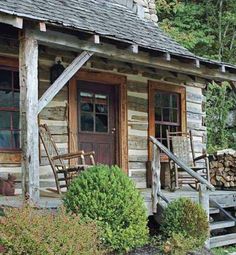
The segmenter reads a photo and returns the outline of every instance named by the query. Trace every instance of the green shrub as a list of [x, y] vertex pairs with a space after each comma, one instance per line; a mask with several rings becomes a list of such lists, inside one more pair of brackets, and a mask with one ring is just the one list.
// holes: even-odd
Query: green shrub
[[130, 179], [116, 166], [111, 167], [103, 165], [97, 165], [82, 173], [71, 185], [64, 199], [64, 204], [66, 208], [74, 213], [78, 213], [85, 217], [96, 220], [103, 230], [103, 243], [112, 250], [119, 251], [127, 251], [133, 248], [144, 245], [147, 241], [148, 237], [147, 222], [146, 210], [141, 196]]
[[7, 252], [3, 254], [22, 255], [78, 255], [76, 254], [85, 255], [94, 255], [105, 254], [100, 247], [99, 234], [95, 223], [91, 222], [82, 222], [79, 216], [69, 215], [62, 209], [54, 214], [47, 211], [40, 211], [27, 207], [18, 209], [10, 209], [6, 211], [5, 217], [0, 218], [0, 246], [4, 247]]
[[163, 222], [161, 226], [161, 230], [163, 235], [166, 239], [171, 238], [175, 238], [177, 241], [182, 238], [185, 238], [187, 243], [191, 238], [192, 248], [198, 248], [203, 246], [205, 241], [208, 237], [209, 229], [207, 216], [204, 210], [200, 205], [195, 203], [191, 200], [186, 198], [180, 198], [170, 203], [164, 212], [163, 218]]
[[183, 236], [182, 234], [178, 233], [179, 234], [173, 233], [171, 237], [170, 237], [163, 243], [162, 248], [164, 254], [179, 255], [184, 255], [186, 254], [194, 248], [196, 247], [196, 239], [189, 237]]

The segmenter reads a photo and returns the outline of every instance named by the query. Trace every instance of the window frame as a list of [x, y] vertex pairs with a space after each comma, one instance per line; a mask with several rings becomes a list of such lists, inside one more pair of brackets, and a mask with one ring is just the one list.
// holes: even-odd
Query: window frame
[[[19, 165], [21, 162], [21, 150], [20, 148], [18, 149], [14, 149], [10, 150], [2, 149], [0, 151], [0, 166], [3, 165], [7, 165], [11, 164], [15, 165], [15, 164]], [[9, 57], [1, 56], [0, 59], [0, 68], [6, 69], [19, 72], [19, 61], [17, 57]], [[20, 112], [20, 108], [19, 106], [19, 110]]]
[[[103, 93], [104, 96], [106, 96], [107, 104], [107, 112], [105, 113], [100, 113], [96, 112], [96, 98], [95, 98], [98, 93], [92, 92], [88, 89], [83, 89], [85, 90], [81, 90], [78, 94], [78, 116], [79, 114], [78, 121], [78, 128], [79, 132], [87, 134], [95, 134], [100, 135], [98, 134], [107, 135], [105, 134], [109, 135], [110, 134], [109, 129], [110, 131], [109, 115], [110, 117], [110, 98], [108, 93]], [[82, 112], [81, 105], [83, 102], [82, 100], [81, 102], [81, 92], [84, 93], [84, 92], [87, 93], [93, 94], [92, 101], [93, 107], [93, 111], [89, 112], [83, 111]], [[92, 114], [93, 118], [93, 131], [82, 130], [82, 123], [81, 118], [82, 114], [85, 114], [88, 113]], [[107, 117], [107, 131], [105, 132], [100, 132], [96, 130], [96, 115], [106, 115]]]
[[[0, 107], [0, 112], [18, 112], [20, 118], [20, 105], [18, 108], [14, 106], [12, 107]], [[15, 132], [20, 132], [20, 126], [17, 130], [17, 128], [13, 128], [13, 122], [12, 124], [13, 119], [11, 114], [11, 121], [10, 119], [11, 125], [12, 126], [8, 129], [9, 128], [2, 129], [0, 130], [9, 131], [11, 132], [11, 146], [13, 145], [12, 136], [13, 136], [12, 132], [17, 131]], [[22, 149], [16, 147], [12, 147], [10, 148], [0, 148], [0, 152], [10, 152], [19, 151]], [[15, 68], [9, 67], [7, 67], [0, 65], [0, 70], [4, 70], [12, 72], [11, 73], [12, 76], [14, 71], [19, 73], [19, 70]], [[12, 87], [11, 88], [11, 92], [18, 91], [13, 89], [15, 88]], [[18, 92], [20, 93], [20, 86]], [[14, 97], [13, 98], [14, 100]]]
[[[149, 124], [149, 128], [148, 132], [149, 136], [154, 136], [155, 138], [155, 91], [161, 91], [165, 92], [176, 93], [180, 95], [180, 123], [181, 131], [184, 132], [186, 131], [186, 121], [187, 117], [186, 112], [186, 88], [183, 86], [176, 84], [168, 82], [166, 82], [148, 81], [148, 86], [149, 92], [148, 90], [149, 106], [148, 114]], [[152, 159], [152, 145], [150, 141], [149, 143], [149, 161], [153, 160]], [[168, 157], [162, 153], [161, 158], [161, 162], [168, 162]]]

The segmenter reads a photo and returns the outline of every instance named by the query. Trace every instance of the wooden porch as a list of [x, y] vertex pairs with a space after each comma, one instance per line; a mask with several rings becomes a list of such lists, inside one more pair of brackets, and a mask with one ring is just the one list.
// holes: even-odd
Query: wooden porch
[[[209, 197], [220, 204], [223, 208], [236, 207], [236, 191], [216, 190], [214, 191], [209, 191]], [[55, 209], [62, 205], [62, 197], [58, 194], [52, 192], [46, 191], [40, 191], [40, 199], [36, 206], [40, 208], [51, 209]], [[162, 190], [162, 194], [170, 201], [172, 201], [178, 198], [183, 197], [189, 198], [197, 202], [199, 201], [199, 193], [191, 188], [186, 186], [174, 192], [166, 190]], [[23, 205], [24, 201], [23, 197], [19, 193], [19, 195], [7, 197], [5, 196], [0, 196], [0, 207], [19, 207]], [[150, 188], [144, 189], [139, 189], [144, 199], [145, 204], [147, 209], [148, 216], [153, 215], [152, 206], [152, 195], [151, 197], [152, 192]], [[166, 206], [166, 202], [162, 201], [163, 206]]]

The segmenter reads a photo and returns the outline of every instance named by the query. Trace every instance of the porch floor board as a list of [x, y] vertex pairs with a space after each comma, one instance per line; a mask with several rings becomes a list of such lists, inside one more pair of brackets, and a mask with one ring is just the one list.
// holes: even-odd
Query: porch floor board
[[[210, 198], [218, 202], [221, 206], [226, 207], [236, 207], [236, 191], [217, 190], [210, 193]], [[56, 208], [62, 205], [62, 200], [59, 195], [52, 192], [48, 192], [42, 191], [41, 194], [40, 200], [36, 207], [50, 209]], [[181, 197], [187, 197], [192, 199], [197, 202], [198, 200], [198, 192], [186, 187], [179, 190], [172, 192], [166, 190], [162, 190], [163, 195], [170, 201], [174, 200]], [[17, 195], [10, 197], [0, 196], [0, 207], [21, 207], [23, 204], [23, 199], [21, 195]], [[151, 189], [140, 189], [141, 194], [144, 198], [145, 204], [147, 208], [148, 215], [152, 215], [152, 208]]]
[[[225, 190], [217, 190], [213, 191], [209, 191], [209, 198], [219, 203], [223, 208], [232, 207], [236, 207], [236, 193], [235, 191]], [[162, 190], [162, 193], [170, 202], [181, 197], [184, 197], [192, 199], [193, 201], [198, 202], [199, 200], [199, 195], [198, 191], [196, 191], [186, 186], [187, 187], [182, 187], [182, 188], [173, 192], [166, 190]], [[151, 193], [151, 189], [140, 189], [142, 195], [143, 195], [146, 206], [148, 210], [148, 215], [152, 215], [152, 206]], [[166, 207], [166, 204], [162, 199], [161, 204]]]

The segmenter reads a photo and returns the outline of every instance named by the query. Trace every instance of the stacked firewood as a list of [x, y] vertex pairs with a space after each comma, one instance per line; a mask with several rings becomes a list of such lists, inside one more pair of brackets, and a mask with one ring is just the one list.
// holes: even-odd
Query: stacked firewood
[[227, 188], [236, 187], [236, 151], [231, 149], [227, 149], [227, 150], [218, 151], [210, 160], [210, 172], [211, 182], [214, 186], [218, 187]]

